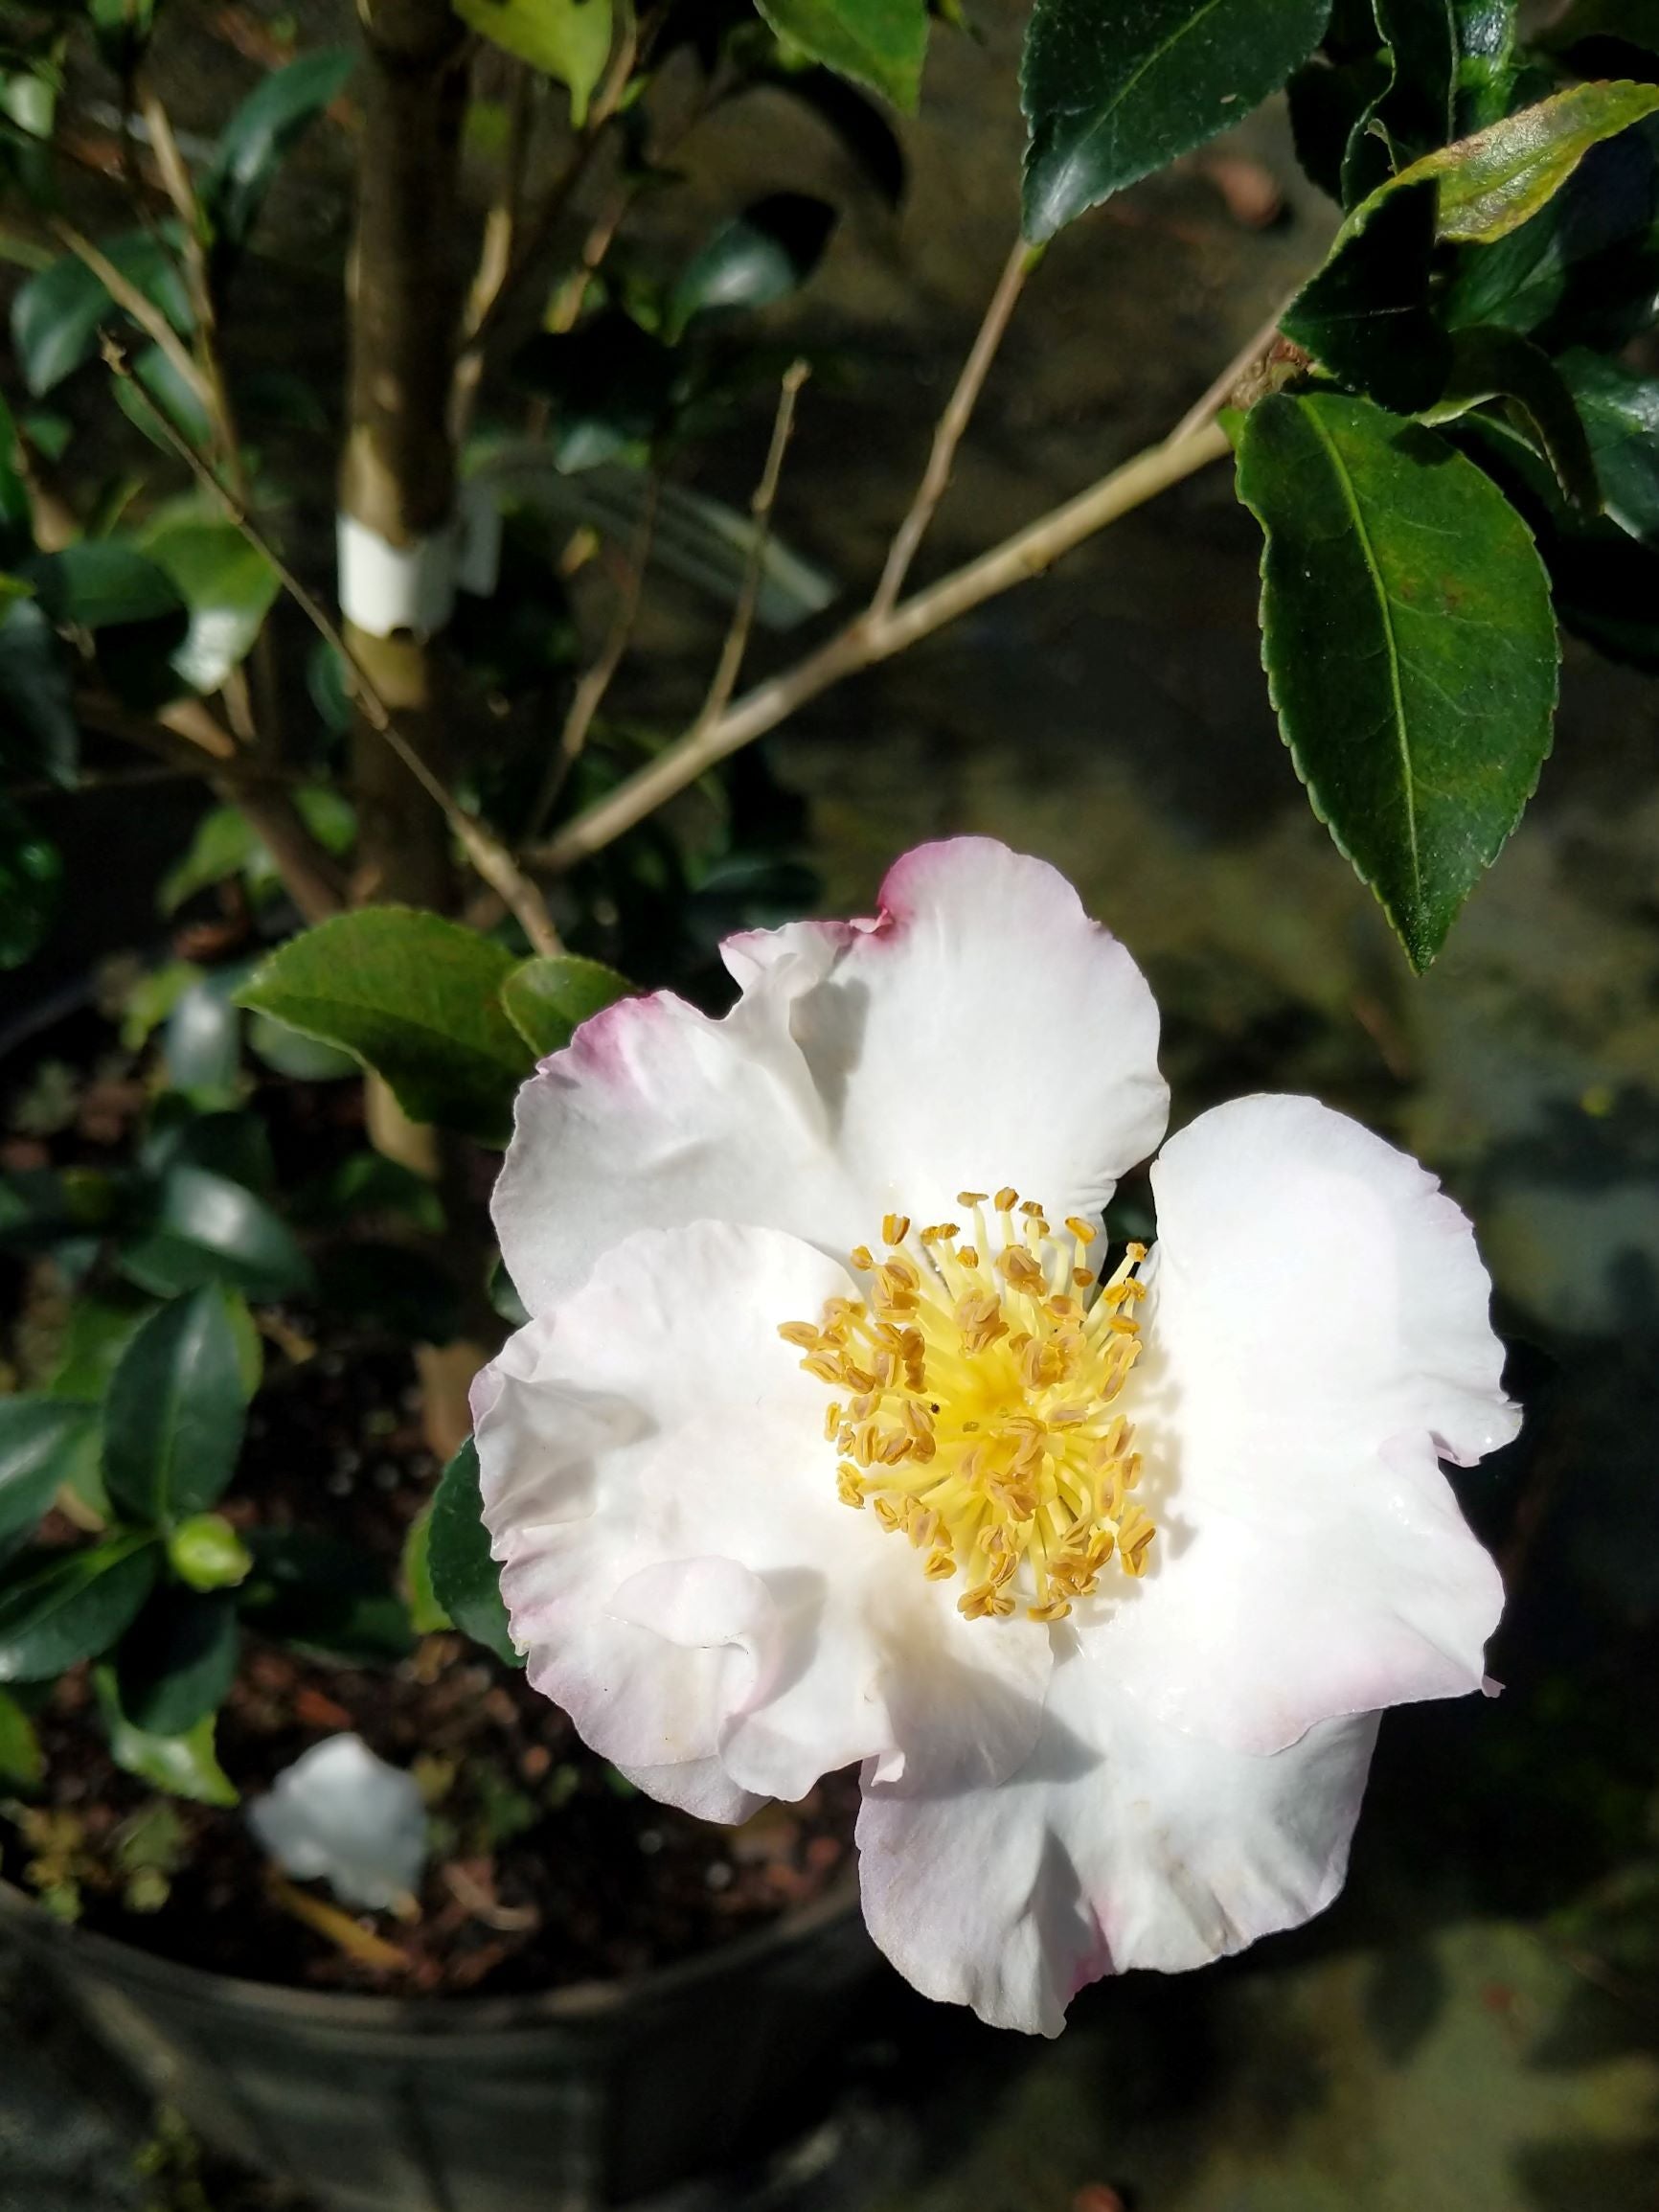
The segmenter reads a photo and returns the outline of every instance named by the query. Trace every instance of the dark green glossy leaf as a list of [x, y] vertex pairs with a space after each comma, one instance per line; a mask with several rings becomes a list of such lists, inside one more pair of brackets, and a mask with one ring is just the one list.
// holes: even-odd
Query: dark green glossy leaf
[[93, 1404], [101, 1402], [122, 1354], [154, 1308], [150, 1302], [131, 1294], [122, 1295], [118, 1288], [80, 1295], [71, 1302], [61, 1341], [58, 1362], [44, 1387], [53, 1396]]
[[165, 1175], [156, 1213], [145, 1236], [121, 1249], [120, 1266], [128, 1279], [160, 1296], [172, 1297], [213, 1282], [233, 1285], [258, 1303], [306, 1294], [313, 1282], [310, 1266], [283, 1220], [259, 1198], [227, 1176], [182, 1163]]
[[106, 1403], [105, 1479], [113, 1500], [140, 1521], [164, 1526], [213, 1507], [233, 1477], [243, 1433], [244, 1408], [238, 1343], [217, 1288], [206, 1287], [165, 1306], [138, 1331], [111, 1380]]
[[571, 121], [580, 129], [586, 117], [589, 102], [603, 74], [612, 40], [611, 0], [454, 0], [456, 11], [473, 30], [536, 70], [564, 83], [571, 95]]
[[906, 112], [916, 109], [926, 49], [928, 17], [925, 0], [756, 0], [760, 13], [789, 48], [879, 92]]
[[[11, 331], [14, 350], [29, 391], [37, 397], [49, 392], [95, 353], [100, 328], [125, 319], [101, 282], [73, 255], [65, 255], [21, 285], [11, 305]], [[160, 239], [142, 231], [101, 241], [102, 250], [125, 278], [167, 316], [175, 329], [188, 331], [192, 323], [190, 305], [176, 262]]]
[[66, 655], [44, 610], [32, 599], [9, 599], [0, 608], [0, 759], [13, 774], [43, 774], [66, 787], [75, 784], [79, 767], [79, 731], [72, 705], [71, 681]]
[[165, 1736], [181, 1736], [221, 1704], [235, 1676], [239, 1648], [236, 1601], [227, 1591], [205, 1595], [167, 1586], [154, 1591], [117, 1648], [112, 1665], [122, 1711], [143, 1733]]
[[0, 794], [0, 969], [20, 967], [38, 949], [56, 921], [61, 901], [62, 867], [57, 850], [10, 799]]
[[824, 201], [797, 193], [779, 193], [756, 202], [716, 230], [684, 270], [669, 303], [668, 327], [670, 337], [677, 336], [695, 316], [717, 311], [760, 308], [785, 297], [805, 284], [820, 262], [835, 225], [835, 211]]
[[17, 467], [15, 424], [4, 398], [0, 395], [0, 568], [8, 568], [34, 550], [33, 519], [29, 493]]
[[446, 1467], [434, 1496], [428, 1548], [432, 1590], [437, 1601], [459, 1630], [490, 1650], [509, 1666], [519, 1667], [525, 1663], [510, 1639], [507, 1611], [499, 1589], [499, 1570], [490, 1556], [489, 1534], [482, 1520], [477, 1450], [470, 1438]]
[[502, 1005], [520, 1035], [538, 1058], [563, 1048], [580, 1024], [632, 991], [632, 984], [603, 964], [577, 955], [563, 954], [530, 958], [513, 969], [501, 985]]
[[220, 239], [239, 244], [246, 239], [283, 159], [312, 123], [346, 87], [356, 60], [350, 48], [324, 48], [269, 74], [237, 110], [225, 127], [198, 190], [209, 220]]
[[1659, 545], [1659, 378], [1645, 376], [1590, 352], [1573, 352], [1562, 356], [1557, 366], [1577, 405], [1589, 444], [1606, 514], [1630, 536]]
[[500, 1005], [500, 988], [517, 962], [497, 943], [430, 913], [383, 905], [324, 922], [271, 954], [239, 993], [240, 1002], [349, 1052], [384, 1078], [413, 1119], [450, 1126], [487, 1141], [502, 1141], [510, 1129], [512, 1094], [533, 1064], [533, 1057]]
[[1548, 353], [1523, 336], [1500, 328], [1459, 331], [1454, 345], [1451, 370], [1442, 399], [1424, 418], [1436, 423], [1454, 420], [1479, 404], [1501, 399], [1519, 415], [1536, 445], [1550, 463], [1564, 499], [1583, 513], [1594, 514], [1601, 506], [1601, 490], [1590, 443], [1571, 390]]
[[1036, 0], [1028, 28], [1022, 66], [1022, 104], [1030, 129], [1024, 182], [1024, 228], [1027, 239], [1040, 242], [1115, 192], [1168, 164], [1237, 123], [1289, 78], [1318, 43], [1329, 11], [1329, 0], [1277, 0], [1266, 10], [1256, 0]]
[[0, 1691], [0, 1784], [29, 1791], [37, 1788], [43, 1773], [43, 1758], [33, 1722], [16, 1699], [4, 1691]]
[[115, 377], [111, 387], [116, 403], [144, 437], [160, 451], [174, 451], [163, 423], [157, 422], [157, 412], [190, 444], [201, 448], [212, 438], [211, 419], [195, 388], [187, 380], [170, 356], [153, 343], [135, 352], [130, 358], [131, 377]]
[[406, 1606], [392, 1587], [383, 1564], [372, 1555], [332, 1538], [300, 1531], [256, 1530], [248, 1539], [257, 1563], [240, 1594], [241, 1616], [261, 1634], [349, 1664], [390, 1664], [406, 1655], [413, 1641]]
[[1282, 729], [1316, 811], [1386, 911], [1416, 969], [1428, 967], [1466, 898], [1515, 825], [1549, 750], [1558, 656], [1547, 581], [1530, 534], [1490, 479], [1435, 432], [1393, 419], [1365, 400], [1330, 395], [1275, 396], [1262, 400], [1247, 417], [1239, 460], [1239, 492], [1264, 529], [1262, 616], [1265, 665]]
[[258, 1113], [246, 1110], [194, 1112], [178, 1091], [164, 1094], [155, 1104], [151, 1127], [140, 1148], [140, 1166], [147, 1174], [161, 1178], [175, 1166], [190, 1165], [228, 1178], [258, 1196], [269, 1198], [276, 1189], [276, 1173], [268, 1125]]
[[1325, 265], [1305, 285], [1282, 319], [1281, 330], [1330, 374], [1397, 411], [1409, 414], [1428, 405], [1442, 393], [1450, 366], [1451, 344], [1436, 318], [1431, 303], [1432, 260], [1435, 243], [1435, 185], [1426, 180], [1415, 188], [1373, 196], [1343, 227]]
[[110, 1224], [118, 1213], [119, 1194], [113, 1179], [94, 1169], [21, 1171], [0, 1178], [0, 1244], [30, 1251], [48, 1248], [64, 1240], [96, 1234]]
[[157, 889], [157, 907], [163, 915], [172, 915], [189, 898], [239, 873], [249, 864], [259, 840], [240, 810], [227, 806], [211, 809], [199, 820], [187, 854], [162, 878]]
[[209, 1712], [182, 1736], [154, 1735], [137, 1726], [122, 1709], [120, 1689], [113, 1669], [102, 1666], [94, 1673], [95, 1687], [112, 1758], [120, 1767], [166, 1792], [213, 1806], [227, 1807], [239, 1803], [239, 1793], [217, 1761], [215, 1740], [216, 1716]]
[[172, 656], [172, 665], [183, 683], [204, 696], [217, 691], [253, 647], [280, 587], [270, 561], [230, 522], [185, 517], [168, 520], [146, 533], [143, 542], [147, 555], [166, 574], [189, 611], [189, 628]]
[[44, 1516], [60, 1485], [68, 1481], [88, 1438], [97, 1434], [101, 1419], [96, 1405], [40, 1392], [0, 1399], [0, 1538], [34, 1529]]
[[93, 1547], [24, 1556], [0, 1581], [0, 1683], [50, 1680], [72, 1665], [103, 1653], [123, 1635], [144, 1603], [157, 1573], [158, 1548], [147, 1533], [125, 1532]]
[[252, 1015], [246, 1038], [250, 1054], [269, 1068], [295, 1081], [309, 1083], [335, 1082], [358, 1077], [361, 1064], [346, 1051], [311, 1038], [265, 1014]]

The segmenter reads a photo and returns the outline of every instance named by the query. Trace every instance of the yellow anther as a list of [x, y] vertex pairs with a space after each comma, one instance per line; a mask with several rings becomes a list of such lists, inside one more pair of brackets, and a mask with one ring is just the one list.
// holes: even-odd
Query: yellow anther
[[874, 1257], [867, 1246], [860, 1245], [854, 1248], [850, 1255], [851, 1263], [854, 1269], [861, 1272], [869, 1272], [875, 1267]]
[[[1097, 1593], [1108, 1563], [1133, 1578], [1148, 1572], [1155, 1527], [1130, 1494], [1141, 1471], [1128, 1420], [1114, 1404], [1143, 1348], [1133, 1310], [1146, 1291], [1135, 1272], [1146, 1247], [1132, 1244], [1103, 1287], [1074, 1260], [1101, 1232], [1073, 1218], [1057, 1236], [1038, 1206], [1007, 1186], [996, 1195], [1007, 1246], [989, 1261], [977, 1243], [955, 1248], [956, 1224], [931, 1224], [913, 1235], [913, 1219], [896, 1212], [884, 1219], [881, 1261], [861, 1245], [851, 1257], [874, 1278], [871, 1307], [844, 1298], [828, 1301], [818, 1323], [784, 1322], [780, 1334], [806, 1354], [802, 1366], [837, 1389], [825, 1420], [825, 1437], [837, 1450], [836, 1494], [850, 1507], [873, 1506], [883, 1531], [903, 1533], [936, 1582], [963, 1571], [967, 1586], [958, 1602], [965, 1617], [1056, 1623]], [[962, 1192], [958, 1203], [983, 1207], [984, 1194]]]
[[962, 1191], [956, 1194], [956, 1202], [966, 1208], [972, 1208], [987, 1202], [988, 1194], [970, 1191]]

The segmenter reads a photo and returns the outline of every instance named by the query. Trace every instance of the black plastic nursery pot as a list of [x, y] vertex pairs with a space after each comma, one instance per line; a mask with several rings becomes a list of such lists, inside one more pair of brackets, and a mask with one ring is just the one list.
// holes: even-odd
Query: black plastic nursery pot
[[60, 1925], [17, 1888], [0, 1881], [0, 1931], [46, 1973], [96, 2035], [157, 2096], [178, 2109], [210, 2146], [307, 2192], [331, 2212], [572, 2212], [650, 2199], [699, 2174], [759, 2155], [822, 2118], [857, 2002], [875, 1961], [850, 1879], [818, 1902], [700, 1957], [631, 1978], [517, 1997], [405, 1999], [267, 1986], [173, 1964], [87, 1929]]

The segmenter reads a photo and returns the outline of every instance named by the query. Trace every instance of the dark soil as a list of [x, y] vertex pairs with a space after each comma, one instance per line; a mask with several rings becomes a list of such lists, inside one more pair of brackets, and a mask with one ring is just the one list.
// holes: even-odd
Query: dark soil
[[[260, 1980], [390, 1992], [526, 1992], [626, 1973], [692, 1956], [820, 1895], [849, 1862], [856, 1784], [834, 1777], [799, 1805], [773, 1807], [737, 1831], [699, 1822], [645, 1799], [580, 1744], [567, 1717], [463, 1635], [439, 1631], [396, 1664], [352, 1665], [248, 1634], [238, 1679], [218, 1721], [218, 1759], [246, 1803], [313, 1744], [346, 1729], [419, 1778], [431, 1813], [433, 1847], [416, 1917], [344, 1914], [322, 1886], [275, 1883], [241, 1812], [160, 1797], [109, 1760], [85, 1668], [66, 1676], [37, 1717], [47, 1777], [34, 1803], [0, 1808], [0, 1869], [95, 1927], [165, 1956]], [[238, 1482], [221, 1509], [246, 1531], [295, 1530], [352, 1543], [374, 1557], [393, 1585], [409, 1526], [430, 1494], [439, 1469], [422, 1437], [409, 1350], [346, 1317], [285, 1310], [261, 1312], [267, 1380], [253, 1406]], [[0, 1168], [112, 1162], [130, 1145], [147, 1091], [132, 1061], [110, 1063], [105, 1028], [102, 1064], [89, 1033], [73, 1036], [78, 1095], [50, 1129], [0, 1138]], [[271, 1134], [279, 1191], [293, 1192], [363, 1146], [354, 1083], [315, 1086], [261, 1079], [254, 1105]], [[24, 1385], [49, 1370], [66, 1302], [47, 1269], [14, 1275], [11, 1350]], [[43, 1536], [80, 1541], [72, 1523], [55, 1514]]]

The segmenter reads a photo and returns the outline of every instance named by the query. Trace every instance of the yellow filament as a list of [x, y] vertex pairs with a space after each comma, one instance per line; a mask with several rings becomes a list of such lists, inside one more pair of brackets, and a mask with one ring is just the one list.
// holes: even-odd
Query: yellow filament
[[1036, 1623], [1064, 1619], [1077, 1600], [1094, 1595], [1110, 1562], [1130, 1578], [1145, 1574], [1156, 1526], [1131, 1494], [1141, 1473], [1130, 1423], [1113, 1407], [1142, 1348], [1136, 1310], [1147, 1289], [1137, 1273], [1147, 1248], [1130, 1243], [1114, 1273], [1101, 1283], [1083, 1261], [1099, 1231], [1073, 1217], [1056, 1233], [1041, 1207], [1007, 1186], [994, 1195], [1001, 1241], [985, 1224], [983, 1193], [958, 1194], [975, 1215], [976, 1244], [956, 1248], [957, 1223], [913, 1229], [910, 1216], [886, 1216], [879, 1261], [862, 1244], [851, 1259], [869, 1282], [867, 1301], [829, 1300], [818, 1323], [784, 1322], [779, 1334], [804, 1353], [802, 1367], [838, 1391], [826, 1415], [825, 1434], [837, 1455], [837, 1495], [916, 1547], [928, 1580], [966, 1579], [958, 1608], [969, 1619], [1010, 1617], [1019, 1607]]

